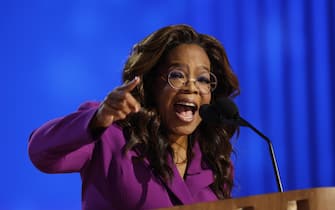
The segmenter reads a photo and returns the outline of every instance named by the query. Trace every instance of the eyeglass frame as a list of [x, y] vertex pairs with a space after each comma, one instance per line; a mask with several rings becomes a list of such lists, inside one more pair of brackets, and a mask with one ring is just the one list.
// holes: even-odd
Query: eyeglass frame
[[[214, 78], [215, 82], [215, 84], [213, 88], [212, 86], [212, 82], [209, 83], [209, 91], [205, 93], [200, 91], [202, 90], [199, 87], [198, 83], [199, 81], [197, 79], [193, 78], [187, 79], [186, 74], [185, 72], [181, 70], [176, 70], [176, 69], [171, 71], [166, 75], [161, 75], [161, 79], [162, 79], [169, 84], [170, 87], [174, 89], [179, 90], [189, 82], [193, 82], [194, 84], [198, 89], [201, 94], [208, 94], [212, 92], [216, 89], [218, 84], [218, 80], [215, 74], [209, 71], [210, 77]], [[187, 80], [184, 82], [183, 83], [181, 87], [179, 87], [179, 88], [172, 85], [169, 79], [172, 72], [180, 72], [184, 75]]]

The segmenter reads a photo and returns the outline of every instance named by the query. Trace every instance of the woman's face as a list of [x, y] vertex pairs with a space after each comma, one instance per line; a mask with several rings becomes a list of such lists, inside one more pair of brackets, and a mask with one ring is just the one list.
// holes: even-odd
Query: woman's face
[[[211, 93], [209, 92], [205, 94], [195, 84], [194, 80], [203, 81], [200, 79], [207, 79], [210, 71], [210, 61], [204, 49], [195, 44], [181, 44], [170, 51], [162, 65], [160, 65], [158, 78], [156, 79], [155, 92], [156, 102], [161, 121], [167, 130], [170, 138], [177, 138], [191, 134], [201, 122], [201, 119], [199, 115], [199, 109], [202, 104], [209, 104], [211, 99]], [[182, 86], [178, 88], [174, 88], [168, 83], [169, 72], [171, 77], [170, 83], [173, 78], [185, 77], [187, 82]]]

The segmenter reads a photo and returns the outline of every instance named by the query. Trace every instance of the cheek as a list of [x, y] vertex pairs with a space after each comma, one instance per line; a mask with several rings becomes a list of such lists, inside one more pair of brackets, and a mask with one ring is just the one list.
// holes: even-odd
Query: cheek
[[211, 94], [206, 94], [208, 95], [203, 95], [202, 98], [202, 104], [210, 104], [211, 100]]
[[164, 115], [168, 110], [169, 112], [169, 107], [171, 107], [172, 99], [175, 93], [174, 92], [170, 87], [164, 86], [160, 86], [160, 88], [157, 88], [156, 95], [155, 99], [156, 97], [157, 103], [155, 104], [159, 105], [157, 107], [160, 115]]

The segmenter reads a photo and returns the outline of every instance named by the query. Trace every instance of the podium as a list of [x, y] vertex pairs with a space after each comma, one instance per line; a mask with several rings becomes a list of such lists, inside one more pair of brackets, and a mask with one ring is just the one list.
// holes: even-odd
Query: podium
[[223, 200], [212, 202], [208, 202], [195, 204], [191, 205], [177, 206], [170, 208], [163, 208], [159, 210], [335, 210], [335, 187], [323, 187], [321, 188], [315, 188], [303, 190], [299, 190], [283, 192], [279, 193], [274, 193], [244, 197], [232, 199]]

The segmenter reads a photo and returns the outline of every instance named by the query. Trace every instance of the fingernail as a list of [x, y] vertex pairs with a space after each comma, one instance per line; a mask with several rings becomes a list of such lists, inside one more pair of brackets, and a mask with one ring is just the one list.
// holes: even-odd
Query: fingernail
[[138, 113], [141, 109], [141, 106], [137, 106], [136, 109]]

